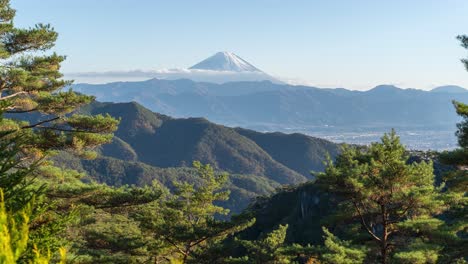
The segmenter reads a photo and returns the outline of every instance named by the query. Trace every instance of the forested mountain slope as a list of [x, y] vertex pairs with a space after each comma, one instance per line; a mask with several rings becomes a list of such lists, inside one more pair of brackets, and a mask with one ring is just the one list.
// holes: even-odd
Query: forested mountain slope
[[97, 102], [80, 109], [83, 114], [108, 114], [121, 120], [112, 143], [99, 147], [99, 157], [93, 160], [80, 160], [64, 153], [55, 157], [55, 162], [62, 167], [72, 168], [87, 174], [89, 179], [115, 186], [132, 185], [142, 186], [152, 184], [154, 180], [171, 189], [173, 180], [187, 180], [191, 182], [197, 182], [194, 172], [189, 168], [194, 160], [210, 164], [219, 172], [225, 171], [230, 174], [227, 187], [232, 193], [230, 200], [222, 204], [237, 214], [257, 196], [269, 195], [282, 185], [296, 185], [312, 179], [310, 171], [322, 171], [327, 154], [333, 157], [337, 155], [340, 146], [328, 141], [300, 134], [265, 133], [239, 128], [231, 128], [212, 123], [202, 118], [178, 119], [152, 112], [137, 103], [101, 103]]
[[[103, 154], [120, 159], [124, 154], [132, 160], [136, 160], [150, 165], [164, 168], [190, 165], [195, 160], [211, 164], [217, 169], [232, 173], [261, 175], [282, 184], [296, 184], [304, 181], [310, 177], [310, 171], [323, 169], [323, 163], [328, 153], [332, 156], [336, 155], [338, 150], [337, 145], [324, 140], [298, 134], [289, 135], [280, 133], [273, 134], [256, 132], [239, 128], [235, 129], [215, 124], [201, 118], [176, 119], [153, 113], [135, 102], [131, 103], [96, 103], [83, 110], [93, 114], [108, 113], [117, 118], [121, 118], [121, 123], [115, 135], [118, 137], [111, 146], [103, 146]], [[280, 150], [288, 149], [286, 154]]]

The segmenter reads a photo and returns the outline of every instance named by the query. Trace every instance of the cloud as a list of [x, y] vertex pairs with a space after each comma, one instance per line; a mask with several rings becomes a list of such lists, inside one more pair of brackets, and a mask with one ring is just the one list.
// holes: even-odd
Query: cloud
[[178, 79], [190, 79], [195, 81], [206, 82], [222, 83], [236, 81], [254, 81], [269, 80], [278, 83], [282, 83], [279, 80], [262, 72], [245, 72], [223, 71], [202, 70], [196, 69], [163, 69], [161, 70], [155, 70], [147, 71], [143, 70], [121, 71], [91, 72], [87, 72], [65, 73], [65, 78], [70, 79], [74, 79], [76, 83], [104, 83], [120, 81], [140, 81], [153, 78], [173, 80]]

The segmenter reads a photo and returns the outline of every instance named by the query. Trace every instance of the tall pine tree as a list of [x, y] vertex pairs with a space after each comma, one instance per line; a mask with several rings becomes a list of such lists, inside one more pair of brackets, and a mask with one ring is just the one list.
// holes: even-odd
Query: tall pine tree
[[110, 141], [119, 121], [107, 115], [89, 116], [77, 114], [77, 108], [93, 101], [94, 97], [78, 94], [70, 90], [62, 90], [72, 82], [63, 80], [60, 71], [60, 65], [66, 57], [49, 52], [54, 45], [58, 35], [50, 25], [39, 24], [27, 29], [15, 27], [13, 21], [16, 11], [10, 7], [9, 0], [0, 0], [0, 149], [0, 187], [5, 195], [5, 210], [13, 215], [18, 215], [32, 204], [31, 213], [28, 223], [32, 230], [28, 235], [28, 247], [19, 257], [19, 262], [30, 262], [37, 250], [55, 252], [58, 247], [59, 233], [63, 232], [64, 224], [67, 218], [54, 209], [54, 203], [45, 196], [46, 186], [33, 180], [41, 176], [41, 166], [49, 155], [58, 150], [67, 150], [86, 157], [94, 156], [92, 148]]
[[[353, 234], [353, 238], [363, 238], [360, 242], [366, 245], [370, 250], [367, 257], [371, 263], [379, 262], [385, 264], [394, 259], [404, 263], [432, 263], [437, 259], [440, 247], [436, 246], [430, 238], [441, 223], [440, 220], [432, 218], [433, 214], [438, 212], [442, 205], [438, 197], [438, 191], [434, 186], [434, 177], [432, 163], [425, 162], [408, 164], [408, 156], [405, 149], [400, 142], [394, 131], [392, 133], [384, 135], [381, 143], [374, 143], [367, 149], [348, 147], [337, 157], [336, 162], [328, 165], [324, 173], [319, 174], [319, 184], [323, 184], [326, 189], [338, 195], [341, 200], [339, 213], [347, 218], [342, 224], [349, 224], [353, 219], [359, 222], [361, 227]], [[412, 245], [411, 252], [406, 251]], [[364, 235], [358, 235], [361, 230]]]
[[61, 90], [72, 82], [63, 80], [60, 71], [60, 65], [66, 57], [51, 53], [47, 53], [54, 45], [58, 35], [50, 25], [38, 24], [31, 28], [25, 29], [14, 27], [13, 20], [16, 11], [11, 8], [8, 0], [0, 0], [0, 140], [20, 133], [27, 138], [24, 145], [23, 152], [36, 159], [41, 157], [50, 150], [63, 149], [73, 150], [81, 154], [86, 154], [89, 149], [103, 143], [109, 142], [119, 122], [109, 116], [86, 116], [73, 113], [79, 106], [90, 103], [94, 98], [90, 96], [78, 94], [70, 90], [66, 91]]
[[205, 252], [211, 250], [227, 237], [244, 229], [253, 224], [250, 219], [238, 218], [227, 221], [217, 219], [218, 216], [224, 216], [228, 214], [229, 210], [217, 205], [216, 202], [227, 200], [229, 196], [229, 191], [224, 190], [227, 174], [217, 174], [210, 165], [203, 165], [197, 161], [192, 164], [197, 171], [197, 176], [200, 181], [197, 185], [186, 182], [174, 182], [175, 190], [173, 195], [168, 193], [156, 203], [154, 207], [150, 207], [136, 219], [142, 223], [143, 229], [160, 243], [155, 246], [155, 261], [168, 260], [184, 263], [214, 263], [206, 260]]
[[[454, 166], [455, 170], [445, 175], [444, 179], [446, 184], [445, 192], [444, 193], [450, 208], [445, 214], [446, 221], [449, 227], [449, 231], [455, 234], [452, 239], [445, 241], [450, 245], [448, 249], [444, 251], [447, 261], [453, 261], [457, 260], [461, 262], [467, 259], [466, 248], [468, 248], [468, 199], [467, 195], [468, 187], [468, 105], [460, 102], [454, 101], [453, 103], [457, 114], [461, 116], [463, 120], [457, 124], [457, 130], [456, 135], [458, 139], [459, 148], [452, 151], [441, 153], [440, 158], [443, 163]], [[468, 50], [468, 36], [462, 35], [456, 38], [461, 41], [461, 46]], [[462, 61], [468, 72], [468, 59], [462, 59]]]

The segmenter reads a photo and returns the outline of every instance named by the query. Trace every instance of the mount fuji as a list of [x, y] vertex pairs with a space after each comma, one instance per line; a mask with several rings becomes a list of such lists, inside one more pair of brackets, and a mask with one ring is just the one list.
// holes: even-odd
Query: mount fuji
[[121, 81], [140, 81], [154, 78], [168, 80], [187, 79], [198, 82], [205, 82], [221, 84], [230, 82], [249, 81], [269, 81], [276, 84], [284, 84], [283, 82], [262, 71], [234, 53], [233, 52], [219, 52], [194, 65], [189, 68], [142, 71], [143, 70], [128, 71], [92, 72], [65, 74], [66, 78], [70, 78], [82, 83], [92, 83], [94, 84]]
[[189, 68], [189, 69], [200, 70], [223, 71], [244, 72], [263, 72], [235, 54], [231, 52], [218, 52], [212, 56], [200, 62]]

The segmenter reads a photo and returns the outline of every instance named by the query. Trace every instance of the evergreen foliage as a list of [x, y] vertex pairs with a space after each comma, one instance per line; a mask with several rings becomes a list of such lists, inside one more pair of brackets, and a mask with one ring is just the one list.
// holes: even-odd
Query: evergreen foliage
[[[40, 24], [28, 29], [17, 28], [13, 25], [14, 11], [7, 0], [0, 0], [0, 263], [163, 263], [331, 263], [335, 264], [376, 263], [466, 263], [467, 229], [468, 106], [454, 101], [457, 112], [464, 120], [458, 124], [459, 149], [441, 154], [440, 159], [454, 169], [435, 182], [433, 163], [428, 159], [412, 159], [393, 131], [369, 147], [344, 147], [340, 154], [335, 144], [298, 134], [260, 133], [243, 129], [233, 129], [213, 124], [204, 119], [176, 119], [153, 113], [137, 104], [91, 104], [93, 97], [62, 90], [69, 82], [61, 79], [60, 66], [65, 57], [49, 52], [58, 36], [50, 25]], [[328, 149], [337, 159], [328, 163], [324, 172], [317, 174], [318, 179], [295, 187], [284, 187], [271, 197], [259, 197], [242, 215], [229, 215], [229, 205], [246, 204], [254, 195], [271, 193], [281, 183], [303, 183], [310, 168], [323, 168], [318, 163]], [[177, 167], [199, 158], [214, 165], [204, 165], [196, 160], [192, 168]], [[117, 131], [119, 138], [111, 140], [119, 122], [115, 117], [122, 118], [122, 128]], [[468, 36], [459, 36], [463, 47], [468, 48]], [[245, 173], [228, 176], [223, 170]], [[322, 225], [331, 226], [335, 235], [326, 228], [318, 229]], [[154, 147], [166, 150], [154, 155]], [[166, 168], [151, 167], [161, 164]], [[230, 195], [232, 204], [226, 203]], [[468, 70], [468, 61], [463, 61]], [[83, 158], [97, 158], [91, 161]]]
[[[458, 261], [462, 263], [467, 261], [468, 257], [466, 250], [468, 247], [468, 198], [467, 194], [468, 188], [468, 172], [467, 168], [468, 164], [468, 105], [453, 100], [453, 104], [458, 115], [463, 119], [457, 126], [456, 136], [458, 137], [459, 148], [452, 151], [441, 153], [440, 158], [442, 162], [455, 167], [455, 170], [446, 174], [444, 178], [446, 185], [444, 192], [447, 202], [450, 206], [449, 210], [445, 213], [446, 221], [448, 224], [448, 228], [444, 228], [443, 232], [455, 234], [442, 241], [450, 246], [444, 252], [444, 256], [447, 261]], [[461, 45], [468, 50], [468, 36], [462, 35], [457, 37], [461, 41]], [[463, 59], [462, 61], [468, 72], [468, 59]]]
[[[78, 115], [73, 113], [77, 108], [93, 101], [93, 97], [72, 92], [60, 90], [71, 82], [61, 79], [60, 65], [66, 57], [53, 54], [44, 53], [53, 47], [58, 35], [49, 24], [38, 24], [28, 29], [16, 28], [13, 24], [15, 10], [11, 9], [8, 0], [0, 1], [0, 20], [1, 24], [0, 35], [0, 111], [1, 115], [0, 122], [1, 138], [10, 137], [20, 133], [27, 138], [24, 143], [25, 150], [34, 158], [42, 157], [49, 151], [55, 149], [72, 149], [78, 153], [85, 154], [90, 148], [109, 141], [112, 137], [111, 133], [117, 128], [118, 121], [107, 115], [89, 116]], [[34, 122], [27, 122], [14, 117], [18, 114], [27, 114], [39, 116]], [[4, 115], [8, 113], [8, 118]]]
[[202, 164], [198, 162], [194, 162], [194, 166], [197, 171], [198, 176], [202, 182], [198, 187], [186, 182], [174, 182], [175, 190], [174, 194], [167, 193], [158, 203], [156, 208], [150, 208], [138, 218], [141, 222], [143, 226], [148, 232], [152, 233], [154, 238], [159, 239], [163, 242], [163, 246], [158, 249], [160, 257], [179, 260], [183, 263], [192, 260], [196, 260], [198, 255], [202, 253], [204, 248], [207, 248], [219, 242], [228, 236], [240, 231], [252, 224], [252, 221], [243, 219], [228, 221], [222, 221], [215, 218], [216, 215], [226, 215], [228, 210], [214, 204], [215, 201], [220, 201], [227, 200], [229, 196], [229, 192], [222, 189], [227, 179], [227, 174], [216, 174], [211, 166]]
[[281, 253], [285, 246], [286, 233], [289, 226], [286, 225], [280, 225], [278, 228], [267, 234], [264, 237], [254, 241], [244, 240], [236, 240], [240, 245], [245, 248], [247, 252], [247, 256], [235, 259], [230, 259], [230, 262], [239, 263], [260, 263], [271, 264], [290, 263], [290, 259], [286, 256]]
[[[405, 251], [408, 245], [417, 244], [424, 248], [427, 263], [436, 260], [439, 252], [443, 246], [437, 247], [432, 246], [432, 234], [437, 229], [431, 223], [441, 221], [432, 217], [442, 212], [444, 205], [434, 184], [433, 163], [422, 162], [408, 164], [408, 154], [393, 130], [391, 133], [383, 136], [381, 143], [374, 143], [367, 149], [363, 150], [358, 148], [346, 147], [338, 157], [335, 163], [330, 163], [324, 173], [319, 174], [319, 183], [342, 199], [339, 204], [342, 221], [353, 219], [360, 221], [361, 228], [353, 231], [360, 231], [368, 235], [360, 243], [365, 243], [371, 250], [367, 257], [373, 262], [387, 263], [398, 253], [404, 250], [407, 254], [416, 253]], [[398, 258], [403, 258], [403, 254], [398, 254]], [[354, 234], [355, 239], [359, 238], [358, 234]]]
[[327, 229], [323, 227], [325, 242], [324, 240], [325, 249], [323, 253], [322, 257], [325, 263], [336, 264], [354, 264], [363, 263], [367, 253], [367, 249], [364, 247], [354, 246], [348, 241], [343, 241], [338, 238], [334, 235]]
[[[27, 29], [14, 27], [13, 20], [15, 13], [8, 0], [0, 0], [0, 176], [0, 188], [4, 193], [4, 209], [10, 217], [16, 218], [19, 229], [17, 234], [9, 232], [11, 236], [16, 236], [14, 244], [20, 236], [22, 242], [15, 245], [14, 261], [22, 263], [37, 262], [46, 262], [43, 256], [51, 252], [47, 259], [55, 259], [65, 239], [58, 234], [64, 231], [71, 217], [70, 211], [62, 211], [53, 200], [46, 196], [48, 182], [38, 179], [47, 173], [46, 158], [56, 150], [68, 150], [86, 157], [92, 157], [92, 148], [110, 141], [113, 132], [117, 127], [118, 121], [108, 115], [86, 116], [74, 113], [77, 108], [92, 101], [93, 97], [62, 90], [64, 86], [71, 83], [61, 78], [60, 65], [66, 57], [48, 52], [54, 45], [58, 35], [49, 24], [39, 24]], [[9, 224], [13, 223], [11, 218]]]

